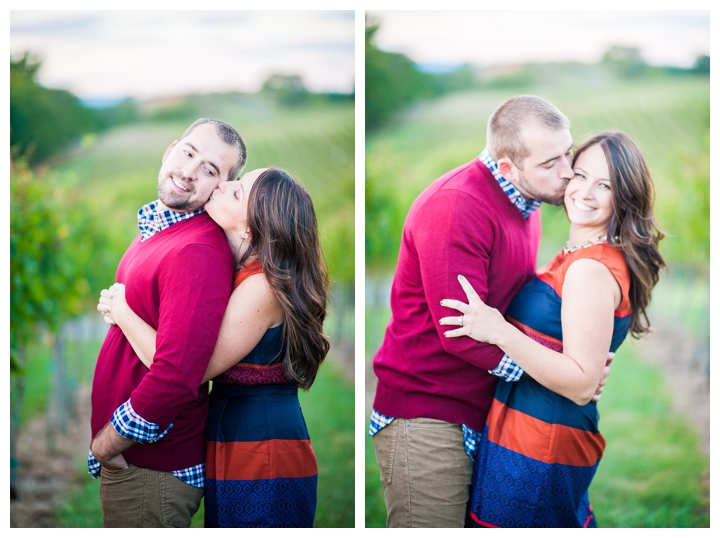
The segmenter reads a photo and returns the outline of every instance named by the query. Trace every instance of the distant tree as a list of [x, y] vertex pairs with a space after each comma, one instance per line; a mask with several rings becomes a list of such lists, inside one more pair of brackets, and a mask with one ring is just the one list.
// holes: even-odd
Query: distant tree
[[80, 105], [79, 99], [68, 91], [44, 88], [35, 80], [42, 61], [27, 52], [21, 58], [10, 61], [10, 143], [16, 156], [25, 156], [30, 164], [36, 164], [50, 156], [56, 154], [88, 132], [97, 130], [97, 119], [94, 111]]
[[619, 76], [626, 78], [632, 78], [640, 76], [646, 73], [648, 65], [643, 58], [639, 48], [635, 47], [628, 47], [616, 45], [611, 47], [603, 56], [602, 63], [612, 67]]
[[275, 98], [278, 103], [285, 106], [296, 106], [304, 103], [308, 100], [309, 92], [305, 87], [301, 77], [297, 75], [272, 74], [263, 84], [262, 92], [270, 95]]
[[435, 95], [439, 92], [432, 75], [420, 72], [414, 62], [402, 54], [385, 52], [378, 49], [373, 43], [373, 39], [379, 28], [380, 24], [367, 17], [365, 32], [365, 78], [366, 128], [376, 128], [385, 123], [405, 106], [421, 98]]
[[697, 58], [691, 70], [693, 73], [702, 74], [710, 74], [710, 57], [706, 55], [701, 55], [697, 57]]

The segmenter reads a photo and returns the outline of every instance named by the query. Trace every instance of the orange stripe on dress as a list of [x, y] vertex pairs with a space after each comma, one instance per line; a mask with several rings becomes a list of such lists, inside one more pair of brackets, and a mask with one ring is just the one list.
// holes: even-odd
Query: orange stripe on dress
[[318, 471], [314, 453], [310, 440], [283, 440], [276, 439], [268, 441], [236, 442], [207, 442], [206, 469], [206, 477], [211, 479], [216, 478], [230, 480], [251, 480], [281, 478], [302, 478], [316, 475]]
[[520, 454], [550, 464], [554, 463], [577, 466], [593, 466], [601, 457], [605, 447], [605, 440], [602, 434], [590, 432], [560, 424], [551, 424], [510, 408], [495, 399], [487, 419], [488, 439], [494, 443]]

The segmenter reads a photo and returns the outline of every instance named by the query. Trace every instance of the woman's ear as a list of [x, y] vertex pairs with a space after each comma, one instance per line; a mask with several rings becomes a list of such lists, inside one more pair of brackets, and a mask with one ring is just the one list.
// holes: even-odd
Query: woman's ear
[[241, 237], [242, 237], [243, 241], [250, 243], [252, 238], [249, 227], [246, 227], [246, 228]]

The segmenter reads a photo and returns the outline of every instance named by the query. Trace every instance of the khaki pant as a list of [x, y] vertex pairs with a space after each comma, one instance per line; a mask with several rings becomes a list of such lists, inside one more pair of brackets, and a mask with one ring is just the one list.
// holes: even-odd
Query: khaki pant
[[136, 527], [190, 527], [192, 517], [199, 508], [204, 489], [188, 485], [170, 473], [150, 470], [131, 465], [126, 469], [115, 471], [102, 468], [100, 482], [100, 497], [104, 528], [119, 527], [125, 528]]
[[388, 527], [464, 527], [470, 486], [472, 478], [473, 464], [465, 451], [462, 426], [434, 419], [419, 418], [415, 419], [396, 419], [376, 434], [373, 439], [386, 499]]

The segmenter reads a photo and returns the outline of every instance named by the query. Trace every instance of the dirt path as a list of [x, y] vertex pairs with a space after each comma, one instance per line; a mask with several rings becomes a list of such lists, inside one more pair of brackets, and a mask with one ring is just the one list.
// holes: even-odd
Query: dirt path
[[32, 421], [19, 433], [17, 445], [17, 458], [19, 462], [17, 473], [17, 490], [20, 498], [11, 501], [10, 514], [10, 528], [49, 528], [54, 526], [53, 509], [64, 502], [69, 492], [79, 485], [79, 475], [78, 464], [86, 453], [90, 442], [90, 406], [89, 389], [83, 388], [78, 391], [76, 397], [77, 405], [74, 417], [69, 421], [67, 433], [54, 435], [54, 449], [48, 449], [48, 430], [46, 417], [39, 417]]

